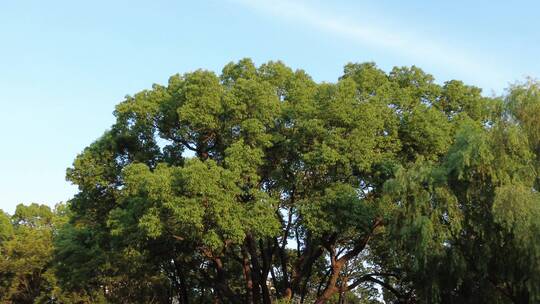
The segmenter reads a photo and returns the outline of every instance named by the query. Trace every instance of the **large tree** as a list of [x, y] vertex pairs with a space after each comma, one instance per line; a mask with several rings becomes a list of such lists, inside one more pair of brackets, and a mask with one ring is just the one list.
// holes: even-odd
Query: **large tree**
[[362, 297], [363, 302], [382, 300], [375, 295], [380, 288], [386, 302], [462, 303], [464, 298], [474, 302], [521, 303], [538, 298], [536, 270], [536, 232], [538, 143], [540, 136], [535, 123], [540, 103], [536, 84], [515, 87], [506, 100], [481, 96], [481, 90], [454, 80], [438, 86], [432, 76], [415, 67], [395, 68], [388, 74], [371, 63], [346, 65], [343, 76], [335, 83], [316, 83], [303, 70], [294, 71], [280, 62], [269, 62], [257, 67], [248, 59], [226, 65], [220, 75], [202, 70], [172, 76], [166, 86], [158, 85], [126, 98], [115, 110], [116, 122], [105, 134], [81, 153], [67, 173], [68, 179], [79, 187], [79, 193], [69, 202], [72, 218], [56, 238], [59, 278], [67, 288], [92, 294], [99, 290], [110, 302], [201, 303], [269, 303], [281, 301], [324, 303]]

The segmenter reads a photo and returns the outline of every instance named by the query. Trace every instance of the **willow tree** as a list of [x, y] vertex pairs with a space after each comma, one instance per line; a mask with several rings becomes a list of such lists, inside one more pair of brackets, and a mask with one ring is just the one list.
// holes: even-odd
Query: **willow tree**
[[[383, 289], [386, 300], [407, 303], [422, 301], [441, 302], [458, 297], [452, 292], [468, 292], [462, 283], [480, 279], [492, 263], [478, 264], [466, 260], [475, 257], [473, 251], [489, 243], [494, 253], [501, 233], [514, 233], [512, 215], [504, 213], [510, 202], [504, 188], [496, 188], [491, 181], [481, 186], [479, 177], [491, 173], [474, 169], [488, 170], [483, 157], [495, 167], [499, 161], [518, 162], [498, 169], [507, 173], [515, 169], [525, 171], [526, 153], [506, 142], [505, 133], [520, 129], [518, 111], [508, 112], [500, 99], [482, 97], [480, 90], [454, 80], [438, 86], [432, 76], [415, 67], [396, 68], [387, 74], [371, 63], [346, 65], [343, 76], [335, 83], [316, 83], [302, 70], [293, 71], [281, 62], [269, 62], [257, 67], [248, 59], [226, 65], [220, 75], [202, 70], [171, 76], [167, 85], [154, 85], [151, 89], [129, 96], [115, 108], [116, 123], [76, 158], [66, 177], [79, 187], [79, 193], [70, 201], [71, 220], [56, 240], [59, 277], [69, 289], [99, 291], [111, 302], [250, 303], [271, 303], [277, 300], [322, 303], [356, 294], [376, 303], [375, 287]], [[520, 189], [532, 202], [536, 196], [529, 186], [534, 178], [514, 180], [524, 183]], [[490, 287], [503, 298], [507, 284], [495, 280]], [[480, 208], [481, 199], [498, 202]], [[486, 212], [470, 211], [469, 204]], [[498, 155], [476, 154], [475, 149]], [[445, 258], [455, 259], [456, 263], [446, 263]], [[478, 138], [478, 149], [470, 146]]]
[[540, 198], [538, 194], [539, 126], [536, 122], [540, 114], [540, 85], [534, 81], [512, 86], [504, 99], [487, 106], [474, 105], [479, 109], [491, 114], [483, 119], [473, 119], [474, 115], [467, 115], [458, 126], [450, 147], [443, 157], [435, 161], [423, 158], [398, 169], [395, 177], [386, 183], [387, 197], [400, 207], [395, 214], [393, 240], [399, 256], [394, 262], [385, 267], [395, 267], [406, 263], [416, 298], [426, 302], [445, 303], [533, 303], [540, 300], [540, 279], [538, 275], [540, 251], [537, 244], [540, 236]]

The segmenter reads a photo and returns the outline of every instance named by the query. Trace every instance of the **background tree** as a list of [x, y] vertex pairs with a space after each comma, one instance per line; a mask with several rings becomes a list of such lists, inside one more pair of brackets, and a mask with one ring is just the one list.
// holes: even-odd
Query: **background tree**
[[67, 211], [64, 205], [57, 205], [53, 211], [46, 205], [31, 204], [26, 206], [20, 203], [12, 217], [0, 211], [0, 302], [9, 303], [86, 303], [86, 298], [82, 295], [64, 291], [59, 285], [53, 269], [53, 237], [58, 230], [67, 220]]

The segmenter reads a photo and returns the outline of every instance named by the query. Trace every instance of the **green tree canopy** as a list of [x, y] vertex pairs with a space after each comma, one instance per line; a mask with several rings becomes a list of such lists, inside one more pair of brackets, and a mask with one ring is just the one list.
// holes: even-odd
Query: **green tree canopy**
[[[343, 74], [336, 83], [316, 83], [303, 70], [294, 71], [279, 61], [256, 66], [249, 58], [227, 64], [220, 75], [203, 70], [172, 76], [167, 85], [158, 85], [128, 97], [116, 106], [114, 126], [77, 156], [66, 177], [80, 189], [69, 204], [69, 220], [55, 236], [55, 270], [64, 289], [89, 296], [102, 295], [110, 303], [272, 303], [278, 301], [294, 303], [354, 303], [523, 303], [540, 300], [538, 268], [539, 204], [538, 190], [540, 85], [533, 82], [515, 85], [504, 98], [484, 97], [480, 89], [455, 80], [438, 85], [432, 76], [415, 67], [400, 67], [386, 73], [372, 63], [346, 65]], [[47, 215], [22, 210], [11, 219], [17, 224], [36, 226], [47, 224]], [[3, 228], [0, 238], [9, 238], [12, 232]]]

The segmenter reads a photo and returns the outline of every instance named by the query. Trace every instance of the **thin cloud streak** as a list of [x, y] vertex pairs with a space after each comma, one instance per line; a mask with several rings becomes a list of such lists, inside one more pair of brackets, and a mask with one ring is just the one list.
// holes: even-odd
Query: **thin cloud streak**
[[505, 84], [503, 72], [494, 68], [493, 64], [485, 62], [483, 58], [476, 57], [463, 49], [448, 46], [406, 31], [402, 29], [390, 29], [372, 24], [364, 24], [357, 21], [351, 21], [345, 16], [332, 15], [332, 14], [304, 3], [280, 0], [231, 0], [234, 2], [266, 14], [300, 23], [329, 34], [338, 36], [358, 43], [387, 51], [407, 58], [422, 65], [431, 65], [450, 73], [483, 86], [487, 89], [501, 89]]

